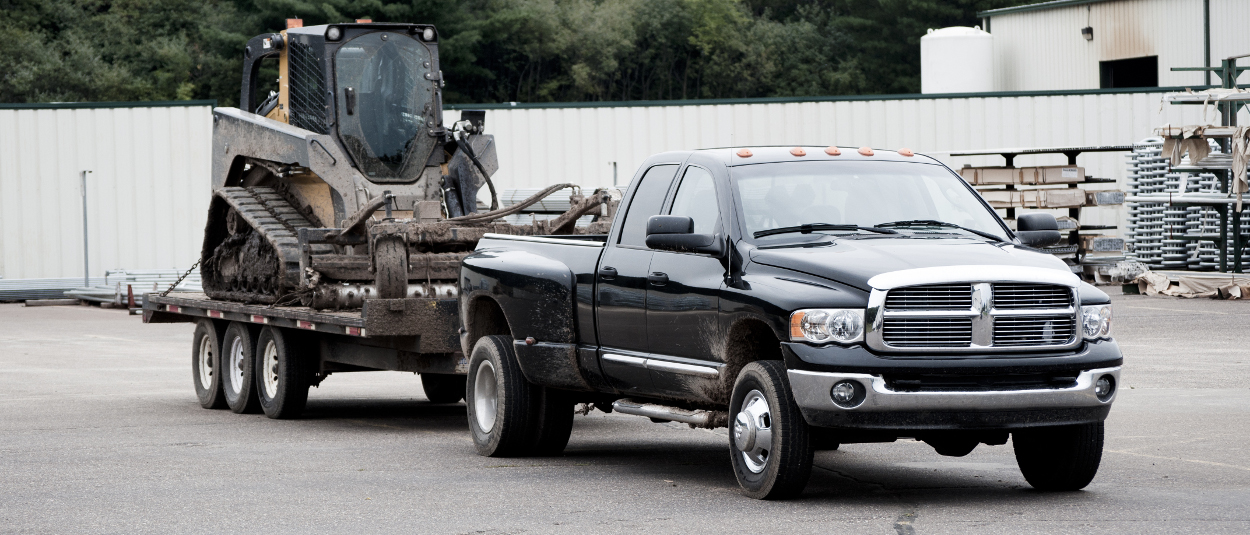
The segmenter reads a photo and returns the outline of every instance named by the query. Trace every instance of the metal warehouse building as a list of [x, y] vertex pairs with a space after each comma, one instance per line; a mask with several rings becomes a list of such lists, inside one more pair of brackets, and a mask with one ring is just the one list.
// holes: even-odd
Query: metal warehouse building
[[1126, 87], [1168, 87], [1219, 84], [1200, 72], [1172, 72], [1173, 67], [1219, 66], [1221, 59], [1250, 53], [1250, 0], [1059, 0], [1050, 2], [981, 12], [983, 27], [993, 35], [993, 66], [996, 91], [1075, 90]]

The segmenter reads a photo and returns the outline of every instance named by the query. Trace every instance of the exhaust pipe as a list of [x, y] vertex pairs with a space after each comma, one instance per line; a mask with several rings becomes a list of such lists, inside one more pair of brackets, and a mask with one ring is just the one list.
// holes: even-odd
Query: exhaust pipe
[[657, 420], [675, 421], [688, 424], [692, 427], [712, 429], [722, 427], [727, 427], [729, 414], [725, 411], [691, 410], [656, 404], [641, 402], [626, 398], [614, 401], [612, 405], [613, 410], [621, 413], [648, 417]]

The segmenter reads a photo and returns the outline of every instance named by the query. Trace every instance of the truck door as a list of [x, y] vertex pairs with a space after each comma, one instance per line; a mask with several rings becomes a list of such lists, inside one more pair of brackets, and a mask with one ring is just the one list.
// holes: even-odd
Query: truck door
[[656, 165], [646, 171], [635, 188], [615, 243], [609, 243], [600, 262], [596, 278], [596, 315], [603, 373], [612, 381], [614, 387], [623, 392], [645, 392], [651, 390], [651, 378], [643, 362], [647, 351], [646, 295], [648, 270], [654, 252], [645, 246], [646, 226], [649, 217], [660, 213], [668, 191], [679, 165]]
[[[714, 378], [720, 362], [713, 349], [723, 341], [718, 319], [720, 291], [723, 285], [725, 268], [717, 257], [705, 254], [655, 251], [650, 264], [647, 292], [647, 339], [652, 358], [674, 363], [650, 366], [656, 390], [677, 393], [687, 392], [690, 377]], [[702, 167], [688, 165], [678, 186], [669, 214], [692, 217], [696, 234], [722, 234], [719, 208], [713, 175]]]

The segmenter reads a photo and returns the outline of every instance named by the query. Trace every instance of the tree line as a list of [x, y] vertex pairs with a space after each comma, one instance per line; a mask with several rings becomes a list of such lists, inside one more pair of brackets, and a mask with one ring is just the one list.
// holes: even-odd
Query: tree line
[[1029, 0], [239, 0], [0, 0], [0, 97], [0, 102], [110, 101], [216, 99], [223, 106], [238, 105], [243, 45], [252, 36], [284, 29], [286, 18], [302, 18], [306, 26], [368, 18], [376, 21], [430, 23], [439, 27], [441, 60], [447, 83], [444, 101], [453, 103], [611, 101], [910, 93], [919, 92], [919, 40], [929, 28], [980, 24], [975, 12], [1025, 3]]

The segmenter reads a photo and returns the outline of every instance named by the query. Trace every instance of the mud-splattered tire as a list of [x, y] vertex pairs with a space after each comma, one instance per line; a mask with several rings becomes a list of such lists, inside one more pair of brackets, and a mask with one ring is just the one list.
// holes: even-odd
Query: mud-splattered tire
[[428, 400], [433, 403], [455, 403], [466, 397], [466, 376], [460, 375], [423, 373], [420, 376], [423, 389]]
[[481, 456], [500, 457], [525, 456], [534, 444], [532, 429], [535, 424], [535, 394], [538, 388], [528, 383], [519, 368], [510, 338], [506, 336], [487, 336], [478, 340], [470, 358], [466, 392], [468, 422], [477, 452]]
[[384, 237], [378, 239], [375, 244], [375, 261], [376, 265], [375, 282], [380, 299], [401, 299], [407, 297], [408, 279], [408, 253], [404, 239], [397, 237]]
[[731, 459], [738, 481], [746, 495], [758, 499], [782, 499], [798, 496], [806, 485], [812, 469], [813, 453], [808, 426], [793, 399], [783, 362], [770, 360], [750, 363], [741, 370], [735, 383], [730, 402], [730, 447]]
[[1084, 488], [1093, 480], [1099, 468], [1104, 442], [1104, 422], [1087, 424], [1023, 429], [1012, 433], [1013, 446], [1018, 465], [1027, 482], [1038, 491], [1076, 491]]
[[269, 418], [280, 419], [298, 418], [306, 406], [309, 388], [308, 373], [297, 337], [287, 337], [282, 329], [266, 326], [260, 332], [255, 353], [255, 371], [258, 399], [261, 409]]
[[222, 343], [222, 334], [219, 324], [210, 319], [198, 320], [193, 336], [192, 355], [193, 380], [197, 397], [202, 407], [206, 409], [223, 409], [227, 407], [221, 383], [220, 350]]
[[226, 330], [221, 346], [223, 350], [220, 356], [221, 363], [223, 392], [228, 406], [234, 413], [252, 413], [261, 412], [253, 373], [256, 333], [250, 326], [237, 322], [231, 322]]

